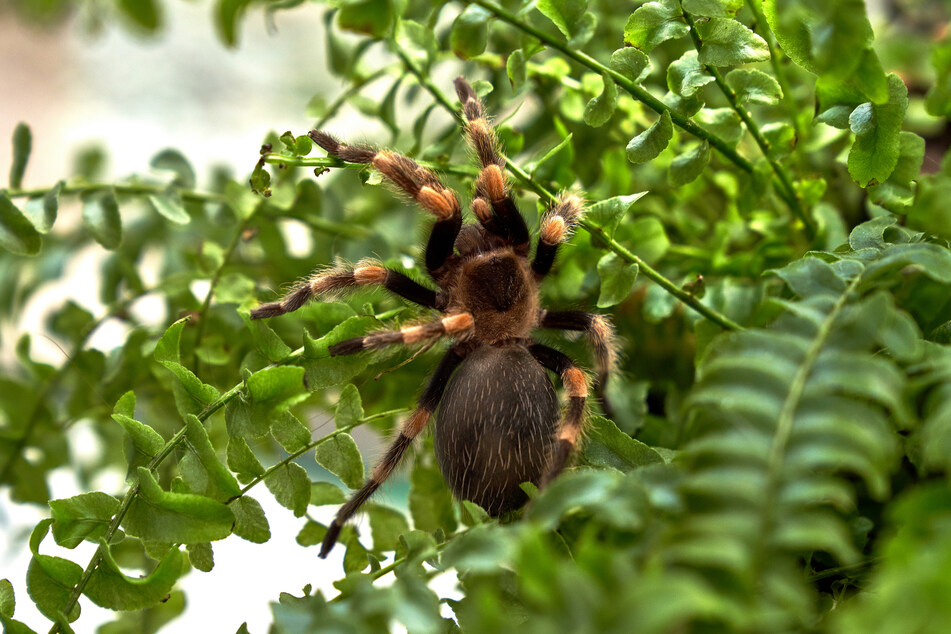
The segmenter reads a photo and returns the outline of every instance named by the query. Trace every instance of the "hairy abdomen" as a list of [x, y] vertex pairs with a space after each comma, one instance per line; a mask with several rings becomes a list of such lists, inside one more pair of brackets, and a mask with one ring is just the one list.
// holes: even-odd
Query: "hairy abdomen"
[[557, 397], [545, 370], [522, 345], [496, 347], [485, 345], [470, 353], [451, 378], [436, 415], [435, 444], [437, 459], [441, 471], [455, 496], [478, 504], [493, 516], [522, 506], [528, 498], [518, 485], [527, 481], [537, 483], [545, 471], [553, 442], [558, 416]]

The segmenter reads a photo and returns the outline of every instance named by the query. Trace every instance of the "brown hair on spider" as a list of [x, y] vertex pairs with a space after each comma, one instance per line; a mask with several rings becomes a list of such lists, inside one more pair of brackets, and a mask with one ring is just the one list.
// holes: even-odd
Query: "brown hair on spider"
[[[532, 331], [541, 328], [586, 332], [595, 352], [601, 390], [616, 360], [612, 326], [603, 316], [580, 311], [548, 311], [540, 306], [539, 286], [551, 269], [560, 244], [567, 239], [583, 212], [581, 198], [562, 194], [542, 218], [534, 255], [530, 260], [530, 232], [512, 198], [495, 132], [486, 120], [482, 104], [468, 82], [460, 77], [454, 82], [466, 121], [466, 135], [481, 164], [471, 207], [478, 223], [464, 225], [456, 192], [444, 186], [434, 172], [397, 153], [342, 144], [331, 135], [315, 130], [308, 134], [318, 146], [343, 161], [372, 165], [436, 218], [425, 247], [425, 268], [438, 290], [421, 285], [402, 274], [366, 260], [353, 266], [319, 270], [279, 301], [263, 304], [250, 312], [253, 320], [292, 312], [311, 299], [362, 286], [380, 286], [409, 301], [440, 314], [440, 318], [425, 324], [375, 332], [332, 345], [331, 355], [353, 354], [386, 346], [430, 342], [442, 337], [453, 340], [408, 419], [362, 488], [340, 509], [324, 537], [320, 557], [327, 557], [343, 525], [393, 472], [409, 446], [435, 416], [435, 448], [439, 467], [455, 497], [476, 503], [493, 516], [521, 507], [528, 499], [519, 484], [530, 481], [542, 488], [564, 469], [582, 433], [588, 387], [585, 375], [567, 355], [532, 339]], [[559, 375], [569, 399], [561, 414], [547, 369]]]

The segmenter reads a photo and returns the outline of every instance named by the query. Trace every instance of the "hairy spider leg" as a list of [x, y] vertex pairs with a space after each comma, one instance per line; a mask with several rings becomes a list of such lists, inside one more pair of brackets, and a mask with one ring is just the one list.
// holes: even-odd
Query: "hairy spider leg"
[[563, 470], [572, 452], [577, 445], [583, 429], [585, 404], [588, 393], [587, 379], [581, 369], [564, 353], [542, 344], [534, 344], [527, 347], [530, 353], [545, 368], [559, 374], [568, 395], [568, 401], [558, 425], [558, 430], [549, 465], [541, 480], [540, 487], [543, 488]]
[[347, 290], [362, 286], [378, 285], [412, 302], [430, 309], [439, 309], [436, 292], [419, 284], [402, 273], [381, 266], [377, 263], [364, 261], [352, 266], [318, 269], [309, 277], [297, 283], [291, 291], [280, 300], [263, 304], [251, 310], [251, 319], [258, 319], [271, 317], [295, 311], [308, 301], [322, 296], [331, 297]]
[[596, 396], [600, 402], [605, 414], [612, 419], [614, 416], [613, 408], [605, 395], [607, 381], [617, 368], [618, 356], [614, 327], [605, 316], [583, 311], [553, 311], [541, 310], [539, 318], [539, 327], [552, 329], [584, 332], [594, 354], [597, 373], [595, 388]]
[[541, 280], [552, 268], [559, 246], [569, 238], [573, 230], [578, 224], [583, 213], [583, 201], [576, 195], [562, 193], [558, 198], [557, 202], [547, 210], [541, 220], [535, 256], [532, 265], [533, 272], [537, 281]]
[[371, 475], [361, 489], [355, 493], [345, 505], [341, 507], [328, 529], [321, 546], [319, 557], [326, 558], [339, 536], [340, 531], [345, 523], [391, 474], [398, 465], [414, 438], [425, 428], [443, 395], [451, 375], [463, 360], [465, 355], [454, 349], [450, 349], [446, 354], [433, 374], [419, 401], [417, 408], [402, 425], [399, 433], [381, 460], [374, 468]]
[[431, 230], [425, 253], [425, 262], [428, 272], [438, 284], [441, 279], [442, 268], [453, 251], [455, 240], [462, 224], [461, 208], [454, 191], [444, 186], [434, 172], [419, 165], [410, 158], [397, 153], [365, 147], [343, 145], [333, 136], [321, 131], [313, 130], [308, 135], [316, 144], [332, 155], [346, 162], [372, 165], [393, 183], [412, 197], [422, 208], [435, 216], [437, 220]]
[[463, 77], [457, 77], [454, 82], [467, 124], [466, 131], [469, 142], [479, 158], [482, 168], [477, 179], [475, 196], [472, 202], [472, 209], [479, 221], [486, 229], [511, 243], [519, 255], [527, 256], [529, 244], [529, 232], [525, 222], [510, 194], [507, 179], [504, 173], [505, 162], [498, 150], [498, 141], [494, 130], [486, 119], [482, 103], [469, 83]]
[[364, 336], [348, 339], [330, 346], [329, 351], [332, 357], [353, 354], [366, 350], [372, 350], [382, 348], [390, 345], [413, 344], [429, 340], [453, 336], [457, 337], [471, 332], [473, 328], [473, 319], [470, 313], [457, 313], [429, 323], [404, 327], [398, 330], [382, 330], [372, 332]]

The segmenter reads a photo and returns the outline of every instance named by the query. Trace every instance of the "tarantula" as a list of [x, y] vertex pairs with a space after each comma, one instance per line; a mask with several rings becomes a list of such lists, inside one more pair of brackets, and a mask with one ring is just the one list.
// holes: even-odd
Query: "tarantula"
[[[325, 558], [335, 543], [344, 524], [391, 474], [410, 445], [438, 411], [434, 437], [438, 465], [455, 497], [477, 503], [493, 516], [522, 506], [528, 499], [519, 484], [531, 481], [542, 488], [563, 470], [582, 432], [588, 384], [584, 373], [564, 353], [533, 341], [531, 331], [538, 328], [584, 331], [593, 345], [602, 389], [615, 361], [612, 326], [603, 316], [579, 311], [547, 311], [540, 306], [538, 286], [551, 269], [559, 246], [567, 238], [583, 213], [581, 198], [563, 194], [543, 216], [534, 257], [529, 261], [529, 229], [511, 197], [495, 132], [486, 120], [481, 102], [470, 85], [460, 76], [454, 83], [467, 122], [465, 135], [482, 163], [471, 206], [479, 224], [463, 224], [457, 195], [441, 183], [435, 173], [400, 154], [343, 144], [327, 133], [312, 130], [309, 135], [317, 145], [342, 161], [372, 165], [436, 218], [425, 249], [425, 268], [440, 290], [435, 291], [377, 263], [363, 260], [355, 266], [318, 270], [279, 301], [263, 304], [251, 311], [252, 319], [271, 317], [296, 310], [311, 299], [359, 286], [377, 285], [423, 307], [444, 313], [441, 319], [396, 330], [382, 330], [332, 345], [330, 355], [346, 355], [396, 344], [413, 344], [449, 336], [455, 341], [437, 367], [414, 410], [363, 487], [342, 506], [327, 531], [319, 556]], [[557, 397], [545, 369], [559, 373], [569, 400], [560, 418]]]

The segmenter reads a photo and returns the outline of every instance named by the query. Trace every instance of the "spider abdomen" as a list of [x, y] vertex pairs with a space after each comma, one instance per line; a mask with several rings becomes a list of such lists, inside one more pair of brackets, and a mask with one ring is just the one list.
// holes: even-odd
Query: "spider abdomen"
[[436, 417], [435, 444], [438, 465], [455, 497], [476, 503], [493, 516], [522, 506], [528, 498], [518, 485], [527, 481], [538, 484], [549, 462], [559, 415], [557, 397], [546, 371], [532, 356], [523, 345], [497, 346], [484, 345], [471, 352], [450, 379]]

